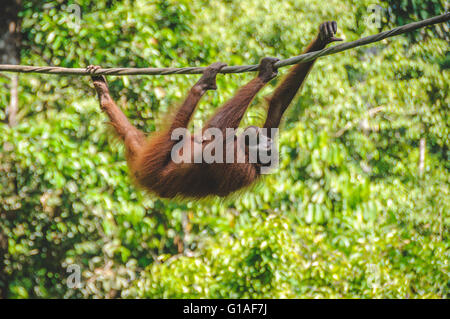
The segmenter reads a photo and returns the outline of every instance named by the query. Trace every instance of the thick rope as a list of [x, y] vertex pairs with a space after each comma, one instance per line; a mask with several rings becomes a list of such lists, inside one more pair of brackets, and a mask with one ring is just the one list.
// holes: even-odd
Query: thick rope
[[[445, 22], [450, 20], [450, 13], [446, 13], [435, 17], [401, 26], [388, 31], [369, 36], [350, 42], [340, 44], [318, 51], [308, 53], [278, 61], [274, 66], [281, 67], [310, 61], [320, 57], [333, 54], [357, 47], [380, 41], [384, 39], [412, 31], [423, 27]], [[185, 67], [183, 68], [108, 68], [95, 70], [95, 74], [114, 75], [158, 75], [181, 74], [202, 74], [205, 67]], [[0, 71], [24, 73], [36, 73], [86, 76], [91, 75], [85, 68], [43, 67], [0, 64]], [[228, 66], [222, 69], [219, 73], [239, 73], [257, 71], [259, 65], [245, 65], [243, 66]]]

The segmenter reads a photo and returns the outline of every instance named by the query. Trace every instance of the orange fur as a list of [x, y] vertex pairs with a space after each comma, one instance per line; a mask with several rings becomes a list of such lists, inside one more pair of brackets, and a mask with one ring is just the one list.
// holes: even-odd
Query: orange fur
[[[135, 182], [143, 188], [164, 198], [174, 198], [178, 197], [199, 199], [210, 196], [217, 196], [224, 197], [250, 186], [254, 185], [260, 176], [260, 165], [249, 163], [247, 152], [245, 156], [245, 163], [186, 163], [176, 164], [171, 158], [171, 152], [173, 147], [178, 141], [171, 140], [171, 131], [177, 128], [186, 128], [200, 99], [207, 89], [215, 89], [215, 76], [220, 68], [216, 65], [216, 69], [212, 68], [208, 69], [209, 75], [203, 77], [193, 86], [184, 102], [178, 109], [169, 126], [160, 132], [155, 132], [145, 139], [143, 133], [134, 128], [115, 104], [109, 95], [105, 79], [94, 78], [94, 86], [96, 87], [102, 109], [107, 113], [114, 127], [127, 148], [127, 159], [131, 175]], [[237, 92], [235, 96], [222, 106], [206, 125], [204, 129], [212, 127], [218, 128], [224, 132], [226, 128], [237, 128], [248, 106], [254, 97], [271, 78], [272, 71], [266, 63], [264, 76], [260, 76], [263, 68], [260, 69], [260, 74]], [[293, 66], [286, 77], [267, 100], [269, 104], [265, 128], [278, 128], [282, 116], [304, 81], [313, 65], [314, 61]], [[317, 37], [308, 47], [305, 52], [315, 51], [324, 47], [326, 43]], [[236, 137], [223, 143], [231, 143], [236, 153], [237, 146]], [[194, 137], [184, 143], [195, 144]], [[202, 150], [206, 145], [210, 142], [202, 142]]]

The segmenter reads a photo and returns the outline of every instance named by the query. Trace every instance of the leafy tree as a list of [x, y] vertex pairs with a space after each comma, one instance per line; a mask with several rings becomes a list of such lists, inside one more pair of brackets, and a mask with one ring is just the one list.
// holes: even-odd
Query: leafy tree
[[[11, 129], [6, 123], [6, 109], [9, 104], [8, 77], [0, 77], [0, 226], [9, 243], [2, 270], [7, 279], [7, 298], [63, 297], [67, 298], [176, 297], [389, 298], [448, 298], [449, 225], [448, 140], [449, 73], [447, 41], [436, 28], [418, 34], [401, 36], [320, 59], [285, 119], [279, 142], [281, 159], [279, 169], [266, 177], [256, 188], [225, 200], [212, 200], [199, 202], [162, 200], [143, 192], [131, 185], [122, 149], [108, 137], [108, 130], [88, 78], [29, 74], [20, 76], [18, 125]], [[256, 63], [264, 56], [288, 57], [299, 54], [316, 32], [320, 21], [336, 19], [341, 33], [349, 41], [380, 31], [378, 27], [366, 21], [372, 1], [329, 1], [326, 7], [320, 0], [189, 1], [185, 0], [125, 1], [32, 1], [23, 1], [21, 63], [25, 65], [53, 65], [80, 68], [92, 63], [108, 67], [170, 67], [204, 65], [217, 61], [238, 64]], [[134, 124], [148, 132], [156, 130], [191, 86], [197, 75], [108, 77], [112, 93]], [[439, 14], [444, 6], [438, 1], [382, 1], [381, 5], [389, 11], [382, 29]], [[255, 74], [219, 75], [217, 92], [208, 93], [194, 117], [199, 124]], [[246, 117], [245, 124], [261, 124], [265, 113], [263, 97], [276, 85], [276, 79], [255, 100]], [[82, 269], [81, 287], [69, 289], [67, 268], [74, 263]]]

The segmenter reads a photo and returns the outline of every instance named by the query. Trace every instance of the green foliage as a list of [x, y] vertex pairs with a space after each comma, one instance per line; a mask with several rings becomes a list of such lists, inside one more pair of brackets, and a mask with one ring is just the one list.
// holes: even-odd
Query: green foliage
[[[0, 228], [8, 239], [8, 252], [3, 257], [4, 269], [0, 269], [0, 285], [7, 285], [10, 298], [61, 297], [108, 298], [112, 297], [273, 298], [381, 297], [449, 298], [449, 287], [449, 103], [448, 42], [437, 33], [417, 38], [402, 36], [320, 59], [311, 73], [300, 97], [295, 100], [288, 113], [280, 137], [280, 168], [266, 177], [255, 189], [225, 201], [185, 202], [162, 200], [144, 193], [131, 185], [122, 149], [107, 137], [108, 128], [87, 78], [43, 75], [20, 75], [20, 124], [12, 129], [0, 122]], [[25, 1], [21, 12], [23, 33], [22, 64], [80, 67], [95, 63], [104, 66], [150, 67], [205, 65], [217, 61], [235, 64], [257, 63], [262, 56], [290, 57], [299, 53], [315, 34], [319, 23], [330, 18], [338, 21], [340, 32], [349, 41], [379, 31], [364, 21], [370, 1], [328, 1], [326, 6], [319, 0], [184, 1], [77, 1], [82, 14], [78, 21], [66, 11], [71, 1]], [[111, 89], [120, 106], [134, 124], [148, 132], [157, 129], [164, 115], [174, 108], [198, 76], [109, 77]], [[194, 117], [200, 123], [255, 74], [232, 74], [218, 77], [218, 91], [207, 94]], [[389, 27], [439, 14], [439, 1], [382, 2], [392, 16]], [[252, 104], [245, 123], [260, 124], [264, 117], [263, 97], [277, 84], [275, 79]], [[67, 286], [67, 267], [74, 263], [82, 268], [81, 288], [72, 289]], [[9, 98], [8, 79], [0, 76], [0, 120], [4, 120]], [[423, 173], [419, 169], [419, 139], [426, 139], [426, 153]]]
[[[425, 1], [419, 0], [403, 0], [399, 1], [395, 0], [384, 0], [382, 1], [388, 8], [383, 22], [387, 25], [401, 25], [420, 20], [424, 20], [443, 13], [449, 9], [448, 2], [441, 0], [429, 0]], [[438, 37], [443, 39], [450, 40], [448, 30], [449, 22], [445, 24], [436, 25], [430, 28], [426, 28], [415, 31], [408, 34], [407, 37], [414, 41], [418, 41], [422, 40], [428, 36]]]

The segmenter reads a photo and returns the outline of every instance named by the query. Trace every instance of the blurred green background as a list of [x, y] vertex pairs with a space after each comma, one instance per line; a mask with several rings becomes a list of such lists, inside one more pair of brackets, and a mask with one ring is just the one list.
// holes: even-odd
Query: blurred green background
[[[163, 200], [145, 194], [130, 183], [123, 149], [108, 136], [107, 118], [101, 112], [88, 77], [24, 74], [19, 75], [17, 125], [10, 127], [8, 120], [13, 73], [0, 73], [0, 296], [4, 298], [225, 298], [258, 297], [285, 298], [448, 298], [450, 289], [449, 268], [449, 106], [450, 64], [448, 23], [322, 58], [317, 62], [300, 96], [292, 104], [280, 134], [280, 169], [265, 177], [255, 189], [225, 200], [189, 202]], [[319, 23], [328, 20], [338, 21], [339, 35], [350, 41], [404, 24], [444, 13], [444, 1], [403, 0], [387, 1], [313, 0], [236, 0], [40, 1], [23, 1], [18, 11], [21, 26], [20, 65], [79, 67], [95, 64], [105, 67], [169, 67], [204, 66], [219, 60], [231, 65], [256, 64], [263, 56], [290, 57], [299, 54], [317, 32]], [[108, 77], [114, 98], [133, 123], [147, 132], [157, 130], [165, 114], [173, 110], [199, 75]], [[195, 115], [195, 123], [201, 123], [255, 74], [218, 75], [218, 90], [207, 94]], [[265, 114], [263, 97], [273, 89], [280, 77], [265, 88], [246, 113], [245, 124], [261, 124]], [[68, 282], [74, 273], [71, 266], [81, 270], [80, 285], [70, 289]]]

